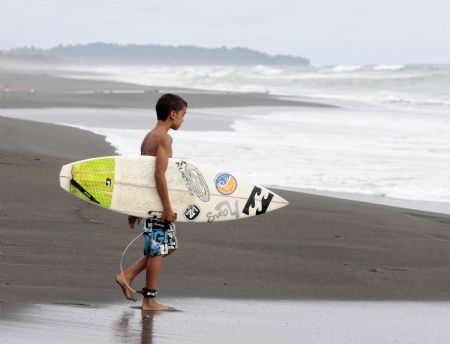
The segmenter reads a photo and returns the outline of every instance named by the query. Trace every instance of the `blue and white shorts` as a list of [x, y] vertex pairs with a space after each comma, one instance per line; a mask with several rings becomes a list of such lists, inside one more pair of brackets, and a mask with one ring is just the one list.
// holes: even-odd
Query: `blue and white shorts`
[[144, 255], [149, 256], [156, 256], [165, 255], [169, 253], [169, 251], [178, 248], [178, 244], [176, 236], [176, 229], [174, 223], [170, 223], [166, 224], [157, 219], [141, 219], [139, 226], [144, 232], [143, 234], [144, 240]]

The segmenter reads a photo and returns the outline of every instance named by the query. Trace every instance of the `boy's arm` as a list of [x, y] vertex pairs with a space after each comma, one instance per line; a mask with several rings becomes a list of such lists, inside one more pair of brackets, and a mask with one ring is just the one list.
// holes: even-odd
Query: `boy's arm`
[[161, 141], [157, 148], [156, 154], [155, 169], [155, 177], [157, 189], [163, 205], [164, 210], [162, 216], [162, 220], [165, 222], [174, 222], [176, 219], [176, 215], [173, 211], [171, 207], [170, 200], [168, 194], [168, 190], [167, 183], [165, 175], [167, 168], [168, 164], [168, 160], [170, 156], [172, 142], [172, 138], [167, 134]]

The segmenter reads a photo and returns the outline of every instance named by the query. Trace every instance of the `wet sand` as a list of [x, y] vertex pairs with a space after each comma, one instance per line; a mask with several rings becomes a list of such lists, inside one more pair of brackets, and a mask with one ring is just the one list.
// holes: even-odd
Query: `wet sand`
[[[111, 109], [79, 108], [42, 108], [36, 109], [8, 108], [0, 111], [0, 115], [6, 117], [38, 121], [38, 122], [63, 124], [70, 126], [89, 128], [110, 128], [133, 129], [142, 129], [153, 128], [156, 123], [156, 118], [150, 109], [129, 109], [125, 108]], [[188, 115], [189, 119], [183, 126], [183, 130], [211, 130], [224, 131], [231, 130], [231, 125], [240, 112], [236, 111], [236, 116], [227, 115], [219, 116], [207, 108], [202, 109], [189, 109]], [[265, 107], [265, 109], [274, 109], [271, 107]], [[124, 118], [126, 118], [126, 122], [124, 124]]]
[[120, 82], [94, 80], [95, 74], [92, 80], [78, 79], [71, 79], [61, 76], [55, 75], [44, 68], [42, 70], [24, 71], [16, 70], [10, 71], [0, 68], [0, 107], [4, 109], [9, 108], [47, 108], [52, 107], [65, 108], [128, 108], [153, 109], [158, 98], [165, 93], [174, 92], [187, 99], [190, 108], [219, 107], [270, 106], [299, 106], [322, 107], [336, 107], [332, 105], [318, 102], [283, 99], [263, 93], [215, 92], [204, 90], [192, 90], [180, 88], [151, 86], [143, 86]]
[[450, 313], [450, 303], [425, 302], [283, 301], [202, 299], [196, 298], [172, 298], [168, 300], [177, 304], [184, 310], [176, 312], [142, 312], [123, 303], [110, 305], [88, 304], [73, 305], [67, 304], [37, 305], [27, 307], [13, 314], [11, 318], [0, 323], [0, 330], [2, 343], [24, 344], [29, 342], [50, 344], [87, 342], [92, 343], [225, 343], [332, 343], [343, 344], [351, 343], [446, 344], [450, 335], [448, 320]]

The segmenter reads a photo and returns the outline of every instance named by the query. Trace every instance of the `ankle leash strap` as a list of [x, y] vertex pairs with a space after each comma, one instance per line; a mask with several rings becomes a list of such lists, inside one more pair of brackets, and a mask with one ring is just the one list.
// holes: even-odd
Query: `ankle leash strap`
[[157, 296], [157, 290], [145, 288], [143, 288], [142, 291], [138, 292], [140, 293], [146, 298], [153, 298]]

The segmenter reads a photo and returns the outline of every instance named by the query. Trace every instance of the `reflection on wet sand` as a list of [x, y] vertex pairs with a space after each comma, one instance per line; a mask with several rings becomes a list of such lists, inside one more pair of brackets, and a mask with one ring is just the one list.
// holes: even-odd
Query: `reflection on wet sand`
[[153, 336], [153, 320], [157, 312], [153, 311], [143, 311], [142, 309], [141, 313], [142, 319], [142, 332], [141, 343], [144, 344], [152, 344]]
[[153, 311], [144, 311], [137, 307], [132, 307], [136, 309], [132, 311], [130, 310], [123, 311], [114, 329], [116, 333], [116, 338], [121, 340], [121, 343], [135, 343], [138, 338], [139, 334], [139, 329], [135, 328], [135, 324], [133, 323], [133, 319], [139, 312], [141, 317], [141, 323], [142, 327], [141, 332], [141, 344], [153, 344], [153, 325], [154, 317], [161, 312]]
[[125, 303], [113, 305], [34, 305], [14, 311], [7, 319], [0, 322], [0, 343], [7, 343], [90, 343], [159, 343], [201, 342], [210, 343], [270, 343], [277, 342], [296, 343], [300, 342], [315, 343], [335, 343], [396, 342], [400, 344], [447, 343], [450, 336], [448, 321], [450, 317], [450, 302], [382, 302], [360, 301], [298, 301], [234, 300], [182, 298], [169, 300], [184, 311], [174, 312], [144, 312], [138, 307], [131, 307]]
[[130, 322], [131, 320], [134, 316], [135, 312], [128, 310], [122, 312], [120, 317], [118, 321], [117, 322], [117, 326], [112, 327], [116, 333], [116, 337], [122, 339], [123, 344], [124, 343], [128, 343], [134, 336], [130, 333]]

